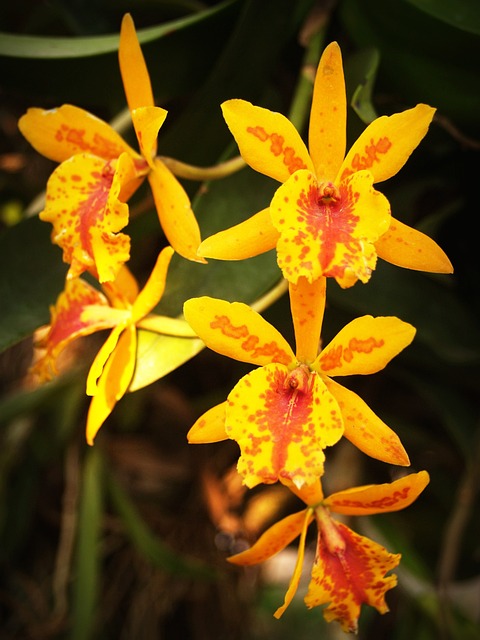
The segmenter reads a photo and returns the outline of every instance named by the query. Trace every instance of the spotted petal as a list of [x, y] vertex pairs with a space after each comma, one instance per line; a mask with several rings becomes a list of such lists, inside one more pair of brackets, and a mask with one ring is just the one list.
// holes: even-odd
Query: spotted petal
[[187, 437], [189, 443], [194, 444], [210, 443], [222, 441], [229, 438], [225, 430], [225, 422], [227, 402], [225, 401], [213, 407], [200, 416], [188, 432]]
[[390, 207], [385, 197], [373, 189], [371, 175], [367, 172], [359, 172], [341, 183], [337, 188], [330, 184], [318, 183], [314, 175], [306, 171], [298, 171], [276, 191], [270, 207], [272, 222], [281, 235], [277, 245], [278, 263], [288, 281], [296, 284], [299, 277], [304, 276], [311, 282], [323, 276], [334, 277], [342, 287], [351, 286], [358, 279], [367, 283], [376, 264], [376, 253], [373, 243], [387, 230], [390, 223]]
[[398, 266], [410, 269], [434, 273], [453, 273], [453, 268], [451, 262], [436, 242], [423, 233], [392, 218], [388, 230], [374, 243], [378, 256], [386, 261]]
[[381, 182], [395, 175], [403, 166], [425, 135], [435, 112], [433, 108], [424, 104], [420, 104], [413, 108], [390, 116], [382, 116], [373, 121], [364, 131], [352, 146], [345, 159], [339, 172], [340, 181], [353, 172], [368, 169], [374, 177], [374, 183]]
[[376, 373], [381, 370], [397, 355], [413, 341], [416, 331], [413, 326], [395, 317], [380, 317], [364, 316], [355, 319], [346, 325], [323, 350], [313, 364], [311, 368], [329, 376], [368, 374]]
[[126, 152], [140, 160], [140, 156], [133, 150], [109, 124], [80, 108], [67, 104], [55, 109], [45, 110], [37, 108], [30, 108], [25, 115], [20, 118], [18, 125], [20, 130], [24, 136], [37, 151], [46, 157], [57, 162], [62, 162], [75, 155], [83, 153], [89, 153], [105, 160], [112, 160], [119, 157], [122, 153]]
[[237, 467], [247, 486], [252, 487], [260, 483], [273, 483], [282, 478], [291, 481], [298, 486], [311, 484], [322, 475], [324, 458], [323, 449], [336, 443], [342, 435], [343, 429], [341, 414], [336, 402], [319, 376], [297, 369], [290, 372], [284, 365], [270, 364], [249, 373], [240, 380], [229, 395], [226, 416], [226, 431], [229, 437], [237, 441], [242, 452]]
[[254, 169], [281, 182], [285, 182], [291, 174], [300, 169], [307, 169], [313, 172], [313, 165], [304, 142], [292, 123], [283, 115], [238, 99], [225, 101], [222, 105], [222, 110], [224, 118], [238, 145], [241, 154], [245, 161]]
[[410, 474], [391, 483], [375, 485], [368, 485], [349, 489], [332, 494], [325, 499], [323, 504], [334, 512], [349, 515], [367, 515], [397, 511], [405, 508], [414, 502], [428, 484], [430, 475], [424, 470], [417, 473]]
[[380, 419], [358, 395], [332, 380], [326, 378], [325, 382], [327, 387], [338, 403], [341, 410], [344, 423], [344, 436], [366, 455], [390, 464], [408, 466], [410, 462], [407, 454], [397, 434]]
[[288, 366], [295, 362], [295, 357], [290, 346], [283, 336], [259, 314], [252, 310], [248, 305], [236, 302], [232, 303], [222, 300], [205, 296], [188, 300], [184, 305], [184, 314], [187, 321], [209, 348], [221, 354], [240, 361], [259, 365], [263, 365], [275, 362]]
[[150, 78], [143, 54], [137, 37], [133, 20], [130, 14], [126, 14], [123, 18], [121, 26], [119, 52], [119, 63], [126, 96], [129, 107], [131, 111], [139, 107], [150, 107], [154, 105], [154, 100]]
[[132, 379], [135, 367], [136, 345], [136, 326], [128, 325], [122, 332], [104, 366], [89, 408], [87, 419], [86, 434], [87, 443], [92, 445], [98, 431], [113, 409], [116, 404], [123, 396], [127, 390]]
[[379, 544], [365, 537], [359, 535], [341, 523], [334, 523], [340, 538], [343, 542], [343, 548], [336, 551], [328, 548], [321, 533], [318, 538], [317, 555], [312, 573], [312, 577], [304, 603], [310, 608], [329, 603], [323, 615], [327, 621], [337, 620], [345, 632], [356, 632], [362, 603], [376, 608], [382, 614], [389, 610], [385, 600], [385, 593], [396, 585], [396, 575], [384, 575], [399, 564], [401, 554], [392, 554]]

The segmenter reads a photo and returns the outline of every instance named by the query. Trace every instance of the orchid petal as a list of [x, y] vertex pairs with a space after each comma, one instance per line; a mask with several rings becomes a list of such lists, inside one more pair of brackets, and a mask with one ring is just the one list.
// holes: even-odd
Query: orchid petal
[[336, 399], [342, 413], [344, 424], [344, 435], [351, 443], [368, 456], [390, 464], [408, 466], [410, 462], [407, 454], [397, 434], [384, 423], [357, 394], [330, 379], [326, 379], [325, 383], [330, 392]]
[[385, 576], [386, 573], [398, 565], [401, 558], [400, 554], [392, 554], [379, 544], [365, 537], [359, 535], [341, 523], [334, 523], [339, 537], [343, 542], [343, 548], [338, 550], [329, 549], [321, 533], [318, 538], [317, 555], [312, 573], [312, 577], [304, 603], [309, 608], [329, 603], [323, 615], [327, 621], [337, 620], [345, 632], [356, 632], [362, 603], [376, 608], [382, 614], [389, 610], [385, 600], [385, 592], [396, 585], [397, 580], [395, 575]]
[[347, 107], [341, 51], [337, 43], [333, 42], [325, 48], [320, 61], [315, 78], [309, 126], [309, 149], [315, 168], [315, 172], [318, 179], [333, 181], [336, 176], [345, 156], [346, 142], [346, 111]]
[[188, 300], [184, 303], [184, 314], [187, 321], [198, 335], [210, 349], [228, 357], [244, 362], [259, 365], [263, 365], [275, 362], [288, 366], [296, 361], [291, 347], [281, 334], [259, 314], [245, 304], [236, 302], [232, 303], [222, 300], [205, 296]]
[[413, 151], [418, 145], [425, 135], [435, 112], [433, 108], [427, 105], [420, 104], [413, 108], [390, 116], [382, 116], [373, 121], [364, 131], [350, 149], [339, 171], [340, 180], [353, 173], [367, 168], [374, 177], [374, 183], [381, 182], [395, 175], [403, 166]]
[[197, 252], [199, 256], [221, 260], [241, 260], [255, 256], [275, 248], [280, 234], [272, 225], [269, 208], [266, 208], [242, 222], [228, 229], [219, 232], [207, 238], [201, 243]]
[[374, 243], [378, 256], [388, 262], [401, 267], [433, 273], [453, 273], [453, 267], [449, 259], [436, 242], [423, 233], [392, 218], [388, 230]]
[[313, 165], [304, 142], [292, 123], [283, 115], [238, 99], [225, 101], [221, 106], [224, 118], [239, 147], [240, 153], [246, 162], [254, 169], [281, 182], [286, 181], [290, 175], [299, 169], [307, 169], [313, 172]]
[[335, 400], [319, 376], [299, 368], [291, 372], [283, 365], [271, 364], [252, 371], [241, 379], [228, 396], [228, 405], [226, 413], [226, 433], [239, 444], [242, 453], [237, 467], [247, 486], [252, 487], [260, 483], [272, 483], [282, 479], [290, 480], [298, 487], [311, 484], [323, 474], [324, 448], [336, 443], [343, 434], [343, 425], [340, 411]]
[[160, 107], [151, 106], [149, 107], [139, 107], [132, 111], [131, 115], [139, 144], [141, 153], [152, 169], [154, 168], [154, 164], [153, 160], [156, 154], [157, 148], [157, 141], [158, 133], [166, 118], [168, 112]]
[[321, 278], [311, 283], [301, 276], [296, 285], [289, 284], [290, 303], [295, 333], [296, 345], [296, 357], [300, 362], [308, 364], [316, 359], [320, 343], [320, 336], [326, 300], [326, 278]]
[[264, 532], [254, 544], [249, 549], [228, 558], [228, 561], [233, 564], [243, 566], [250, 566], [264, 562], [274, 556], [285, 548], [306, 529], [313, 519], [312, 510], [305, 509], [290, 515], [277, 522]]
[[305, 548], [306, 536], [309, 524], [312, 520], [312, 515], [313, 511], [311, 509], [307, 509], [305, 513], [303, 526], [299, 543], [297, 559], [292, 577], [291, 579], [285, 596], [283, 605], [276, 610], [274, 614], [275, 618], [279, 619], [290, 604], [296, 594], [300, 580], [302, 571], [305, 552]]
[[211, 408], [198, 418], [187, 434], [187, 439], [190, 444], [200, 444], [217, 442], [229, 439], [225, 429], [225, 419], [227, 402], [225, 401]]
[[314, 506], [323, 502], [324, 496], [320, 479], [315, 480], [312, 484], [301, 486], [303, 487], [298, 487], [291, 482], [285, 479], [280, 479], [281, 483], [287, 487], [293, 493], [303, 501], [307, 506]]
[[44, 156], [57, 162], [62, 162], [77, 154], [88, 153], [107, 160], [112, 160], [120, 156], [124, 152], [139, 159], [140, 157], [109, 124], [80, 108], [67, 104], [55, 109], [47, 110], [32, 108], [28, 109], [26, 114], [21, 117], [18, 124], [20, 130], [24, 136], [37, 151]]
[[272, 200], [270, 209], [273, 225], [280, 234], [277, 249], [278, 263], [286, 279], [294, 283], [303, 275], [311, 282], [322, 276], [335, 277], [341, 286], [350, 286], [358, 279], [367, 283], [376, 263], [376, 253], [373, 243], [387, 230], [390, 223], [390, 206], [385, 197], [373, 189], [371, 175], [367, 172], [356, 173], [336, 187], [330, 183], [318, 183], [314, 175], [306, 171], [297, 171], [285, 184], [278, 188]]
[[91, 402], [87, 418], [86, 441], [91, 446], [98, 431], [113, 409], [115, 405], [123, 396], [127, 390], [132, 379], [135, 367], [136, 345], [136, 329], [134, 325], [128, 325], [121, 334], [115, 347], [105, 364], [102, 371], [95, 394]]
[[126, 14], [123, 18], [121, 26], [119, 52], [119, 63], [125, 92], [130, 111], [140, 107], [149, 107], [154, 105], [154, 100], [150, 78], [143, 54], [137, 37], [134, 23], [130, 14]]
[[391, 483], [376, 485], [368, 485], [349, 489], [332, 494], [325, 499], [323, 504], [334, 512], [349, 515], [367, 515], [397, 511], [405, 508], [412, 504], [422, 492], [429, 482], [429, 474], [424, 470], [401, 478]]
[[199, 227], [192, 210], [189, 198], [182, 186], [166, 166], [157, 158], [154, 162], [153, 168], [148, 177], [160, 223], [169, 243], [178, 254], [187, 259], [198, 262], [206, 262], [201, 258], [197, 256], [197, 250], [201, 240]]
[[132, 322], [136, 323], [150, 312], [158, 303], [162, 297], [165, 289], [167, 273], [170, 262], [174, 252], [171, 246], [167, 246], [162, 250], [157, 258], [155, 265], [145, 285], [138, 295], [133, 305], [132, 312]]
[[125, 308], [133, 304], [137, 297], [139, 292], [138, 282], [125, 264], [119, 271], [114, 281], [102, 283], [102, 288], [107, 296], [112, 306]]
[[115, 349], [119, 340], [120, 336], [128, 324], [124, 323], [115, 326], [98, 352], [91, 366], [87, 377], [86, 388], [87, 395], [94, 396], [98, 390], [98, 381], [102, 374], [108, 360]]
[[395, 317], [373, 317], [367, 315], [353, 320], [344, 327], [323, 350], [312, 365], [313, 369], [332, 377], [338, 376], [376, 373], [381, 370], [397, 355], [413, 341], [416, 331], [413, 326]]

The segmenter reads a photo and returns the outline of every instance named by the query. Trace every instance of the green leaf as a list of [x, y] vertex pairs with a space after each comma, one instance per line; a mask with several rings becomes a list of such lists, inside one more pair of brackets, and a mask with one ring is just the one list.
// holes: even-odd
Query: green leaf
[[50, 239], [50, 226], [35, 217], [26, 220], [4, 231], [0, 238], [0, 299], [2, 303], [2, 312], [0, 316], [0, 352], [31, 334], [42, 325], [49, 323], [49, 305], [54, 303], [59, 293], [63, 290], [67, 266], [63, 263], [60, 249], [52, 245]]
[[350, 102], [351, 106], [362, 121], [367, 124], [379, 117], [372, 102], [372, 95], [375, 81], [380, 60], [380, 56], [378, 50], [372, 48], [368, 48], [354, 54], [348, 58], [345, 71], [347, 86], [351, 86], [355, 87]]
[[420, 10], [448, 24], [465, 31], [480, 35], [480, 3], [476, 0], [456, 0], [453, 2], [450, 0], [405, 0]]

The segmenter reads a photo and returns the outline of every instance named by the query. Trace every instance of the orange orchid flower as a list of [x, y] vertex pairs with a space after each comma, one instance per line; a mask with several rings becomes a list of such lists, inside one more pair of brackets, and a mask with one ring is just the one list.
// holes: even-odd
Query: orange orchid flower
[[301, 276], [311, 281], [323, 276], [334, 277], [342, 288], [351, 286], [358, 280], [367, 283], [376, 265], [377, 255], [396, 265], [424, 271], [450, 273], [453, 266], [439, 246], [429, 237], [391, 217], [389, 201], [372, 186], [396, 174], [423, 138], [434, 115], [434, 109], [422, 103], [402, 113], [380, 117], [369, 125], [345, 155], [347, 106], [341, 52], [335, 41], [326, 48], [320, 60], [315, 80], [309, 127], [309, 151], [292, 123], [283, 115], [238, 99], [230, 100], [222, 104], [223, 115], [244, 159], [253, 169], [283, 183], [275, 193], [270, 206], [238, 225], [207, 238], [199, 247], [199, 256], [227, 260], [245, 259], [276, 247], [278, 263], [286, 279], [295, 284]]
[[356, 632], [361, 606], [367, 604], [375, 608], [382, 614], [388, 611], [384, 593], [396, 585], [396, 575], [385, 575], [400, 563], [401, 555], [390, 553], [378, 543], [355, 532], [347, 526], [333, 519], [330, 512], [354, 516], [386, 513], [401, 510], [413, 503], [428, 484], [430, 475], [425, 471], [419, 471], [387, 484], [361, 486], [337, 492], [324, 499], [319, 481], [310, 487], [303, 497], [301, 491], [295, 491], [309, 506], [305, 509], [284, 518], [265, 531], [252, 547], [227, 559], [235, 565], [248, 566], [264, 562], [289, 545], [295, 538], [300, 537], [297, 561], [283, 604], [274, 614], [279, 619], [291, 602], [297, 590], [302, 571], [307, 530], [311, 522], [315, 519], [318, 530], [316, 554], [310, 583], [304, 601], [308, 608], [328, 604], [323, 615], [328, 622], [337, 620], [345, 632]]
[[52, 241], [63, 249], [63, 260], [70, 264], [68, 278], [75, 278], [86, 270], [101, 282], [113, 281], [124, 263], [129, 259], [130, 238], [120, 232], [128, 222], [128, 207], [126, 202], [147, 177], [150, 184], [161, 225], [169, 242], [178, 253], [189, 260], [204, 262], [196, 253], [200, 240], [200, 233], [186, 192], [172, 173], [156, 155], [158, 133], [167, 115], [167, 111], [155, 106], [150, 79], [131, 16], [127, 14], [123, 18], [120, 35], [119, 58], [121, 75], [139, 146], [140, 154], [127, 144], [111, 126], [83, 109], [68, 104], [52, 110], [32, 108], [19, 120], [20, 131], [38, 152], [50, 159], [60, 163], [51, 176], [47, 184], [45, 209], [40, 213], [40, 218], [53, 224]]
[[192, 337], [192, 333], [185, 321], [150, 313], [163, 296], [169, 263], [174, 252], [171, 247], [166, 247], [159, 255], [153, 270], [143, 289], [139, 291], [138, 284], [126, 267], [121, 269], [115, 281], [103, 284], [104, 294], [79, 278], [67, 280], [65, 289], [59, 297], [56, 304], [51, 310], [51, 322], [48, 333], [38, 345], [46, 351], [31, 370], [43, 380], [49, 380], [57, 371], [56, 363], [59, 356], [68, 345], [79, 338], [106, 329], [112, 330], [91, 365], [87, 381], [87, 394], [93, 396], [88, 413], [86, 435], [88, 444], [92, 444], [96, 434], [119, 400], [126, 393], [134, 375], [137, 351], [137, 329], [145, 329], [162, 334]]
[[242, 452], [237, 467], [247, 486], [289, 480], [298, 486], [309, 485], [323, 473], [324, 448], [334, 444], [344, 435], [369, 456], [394, 464], [409, 465], [408, 457], [396, 434], [353, 392], [332, 380], [331, 376], [374, 373], [384, 368], [388, 362], [412, 341], [416, 329], [395, 317], [362, 317], [351, 322], [318, 354], [325, 301], [325, 278], [312, 284], [302, 277], [296, 285], [290, 285], [290, 296], [296, 341], [296, 354], [281, 334], [261, 316], [245, 304], [204, 297], [189, 299], [184, 306], [185, 319], [209, 348], [226, 356], [259, 366], [239, 381], [224, 402], [212, 408], [199, 418], [188, 433], [190, 443], [213, 442], [230, 438], [237, 441]]

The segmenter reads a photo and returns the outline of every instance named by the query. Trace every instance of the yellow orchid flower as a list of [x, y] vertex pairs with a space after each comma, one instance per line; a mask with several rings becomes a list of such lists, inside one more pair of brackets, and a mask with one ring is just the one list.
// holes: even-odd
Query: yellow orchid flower
[[35, 364], [32, 371], [44, 380], [50, 379], [56, 372], [56, 361], [63, 350], [76, 339], [104, 329], [113, 329], [91, 365], [87, 381], [87, 394], [93, 396], [88, 413], [86, 435], [88, 444], [92, 444], [96, 434], [119, 400], [126, 393], [135, 372], [137, 344], [137, 329], [144, 329], [168, 335], [193, 336], [191, 329], [183, 320], [150, 314], [163, 295], [169, 263], [174, 252], [171, 247], [166, 247], [159, 255], [155, 265], [143, 289], [139, 291], [137, 283], [127, 268], [123, 267], [114, 282], [103, 284], [105, 295], [80, 278], [67, 280], [65, 289], [59, 297], [56, 304], [51, 310], [51, 323], [47, 335], [37, 346], [46, 349], [45, 353]]
[[128, 208], [125, 203], [147, 177], [150, 184], [161, 225], [170, 244], [179, 254], [190, 260], [205, 262], [196, 253], [200, 240], [200, 233], [186, 192], [172, 173], [156, 155], [158, 133], [167, 115], [167, 111], [155, 106], [150, 79], [131, 16], [127, 14], [123, 18], [120, 35], [119, 58], [121, 75], [139, 146], [140, 153], [131, 148], [111, 126], [83, 109], [68, 104], [52, 110], [32, 108], [19, 120], [20, 131], [38, 152], [50, 159], [61, 163], [52, 174], [47, 184], [45, 209], [40, 213], [40, 218], [53, 224], [52, 241], [63, 249], [63, 260], [70, 264], [68, 278], [75, 278], [87, 270], [101, 282], [113, 281], [124, 263], [129, 259], [130, 239], [124, 234], [118, 233], [128, 224]]
[[381, 615], [389, 611], [384, 594], [397, 584], [396, 575], [385, 575], [400, 563], [401, 555], [390, 553], [378, 543], [357, 533], [331, 517], [331, 512], [349, 515], [369, 515], [397, 511], [405, 508], [414, 502], [428, 484], [429, 476], [425, 470], [405, 476], [391, 483], [361, 486], [337, 492], [324, 499], [319, 480], [304, 496], [300, 491], [295, 491], [309, 506], [304, 510], [288, 516], [276, 523], [265, 532], [251, 548], [227, 559], [235, 565], [248, 566], [264, 562], [289, 545], [295, 538], [300, 537], [297, 561], [283, 604], [274, 614], [279, 619], [291, 602], [297, 590], [302, 571], [307, 530], [311, 522], [315, 519], [318, 529], [316, 555], [310, 583], [304, 601], [308, 608], [329, 604], [323, 614], [327, 622], [337, 620], [345, 632], [357, 632], [359, 615], [363, 603], [375, 607]]
[[367, 283], [376, 264], [377, 255], [394, 264], [416, 270], [445, 273], [452, 272], [452, 265], [444, 253], [432, 239], [392, 218], [388, 200], [372, 186], [398, 173], [425, 134], [436, 110], [424, 104], [394, 115], [379, 117], [366, 128], [345, 156], [347, 107], [341, 52], [335, 41], [326, 48], [319, 63], [314, 85], [309, 131], [309, 151], [292, 123], [282, 115], [238, 99], [226, 101], [222, 106], [224, 118], [238, 145], [243, 159], [255, 170], [283, 183], [276, 191], [269, 207], [240, 224], [207, 238], [199, 247], [199, 256], [227, 260], [248, 258], [276, 247], [278, 263], [286, 279], [295, 284], [302, 275], [312, 281], [322, 276], [333, 277], [343, 287], [352, 286], [358, 279]]
[[230, 438], [237, 441], [242, 452], [237, 467], [247, 486], [288, 480], [299, 486], [310, 484], [323, 473], [324, 449], [338, 441], [343, 434], [369, 456], [394, 464], [409, 465], [408, 457], [397, 435], [353, 392], [332, 380], [331, 376], [374, 373], [384, 368], [388, 362], [412, 341], [416, 329], [395, 317], [363, 317], [350, 322], [317, 356], [325, 302], [325, 277], [312, 284], [301, 277], [296, 285], [290, 285], [290, 296], [296, 343], [296, 354], [281, 334], [261, 316], [245, 304], [204, 297], [189, 299], [184, 305], [185, 318], [195, 332], [209, 348], [223, 355], [259, 366], [241, 379], [235, 386], [225, 402], [213, 407], [198, 419], [189, 432], [188, 438], [191, 443], [213, 442]]

